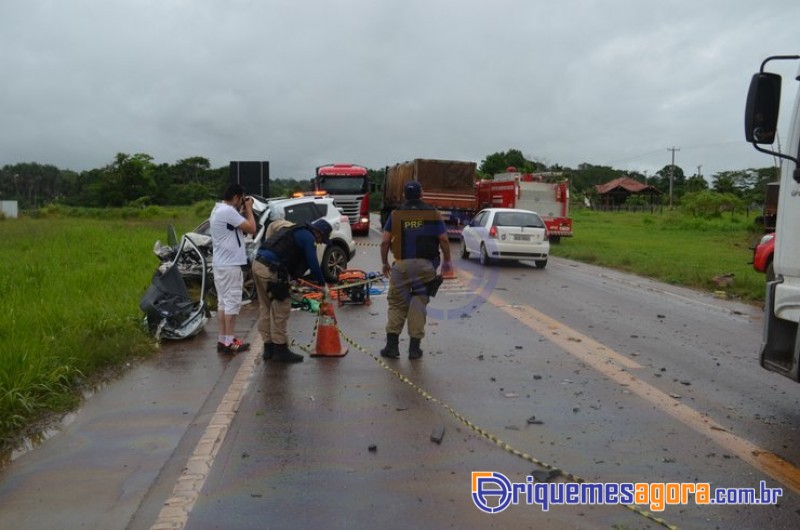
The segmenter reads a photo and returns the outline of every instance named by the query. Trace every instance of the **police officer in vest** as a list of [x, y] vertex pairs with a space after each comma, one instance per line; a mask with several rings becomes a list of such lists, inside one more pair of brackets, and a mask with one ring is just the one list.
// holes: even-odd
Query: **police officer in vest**
[[[427, 307], [430, 298], [428, 289], [430, 284], [436, 280], [436, 271], [440, 263], [440, 249], [443, 256], [442, 273], [451, 272], [452, 266], [449, 243], [445, 226], [438, 211], [421, 200], [422, 188], [417, 181], [409, 181], [404, 186], [405, 203], [392, 212], [385, 225], [380, 250], [383, 275], [389, 277], [387, 337], [386, 345], [380, 352], [382, 357], [399, 358], [399, 336], [407, 320], [410, 340], [409, 359], [419, 359], [423, 353], [419, 345], [425, 333]], [[391, 247], [394, 263], [389, 266], [388, 253]]]
[[321, 218], [307, 224], [286, 226], [277, 230], [260, 247], [252, 268], [258, 295], [260, 313], [258, 328], [264, 343], [263, 359], [289, 363], [302, 362], [303, 356], [293, 352], [288, 348], [287, 326], [291, 308], [290, 288], [289, 283], [290, 278], [301, 278], [309, 269], [312, 276], [321, 286], [327, 296], [328, 290], [317, 256], [316, 244], [328, 244], [332, 228], [327, 220]]

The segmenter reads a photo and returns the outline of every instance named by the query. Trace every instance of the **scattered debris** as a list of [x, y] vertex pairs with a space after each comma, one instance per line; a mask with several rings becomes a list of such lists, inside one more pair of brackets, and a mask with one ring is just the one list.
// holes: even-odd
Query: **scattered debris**
[[542, 376], [540, 375], [533, 375], [533, 379], [536, 380], [541, 380], [542, 378]]
[[536, 416], [531, 416], [531, 417], [527, 419], [527, 423], [533, 425], [540, 425], [544, 423], [543, 421], [539, 420], [536, 419]]
[[691, 384], [691, 382], [687, 380], [681, 380], [680, 383], [686, 386], [690, 386]]
[[519, 397], [519, 394], [513, 393], [514, 392], [510, 392], [504, 394], [506, 398], [514, 398]]
[[548, 471], [542, 470], [534, 470], [529, 474], [538, 482], [549, 482], [554, 479], [562, 475], [562, 470], [553, 468]]
[[377, 450], [377, 446], [376, 444], [372, 444], [368, 446], [368, 451], [371, 452], [376, 452]]
[[445, 429], [444, 426], [437, 426], [432, 432], [430, 436], [430, 440], [437, 444], [441, 444], [443, 438], [445, 433]]

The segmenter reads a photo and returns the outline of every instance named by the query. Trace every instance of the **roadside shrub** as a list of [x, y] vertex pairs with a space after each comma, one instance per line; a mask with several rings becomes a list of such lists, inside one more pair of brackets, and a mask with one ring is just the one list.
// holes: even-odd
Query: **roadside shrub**
[[746, 209], [743, 200], [730, 193], [720, 193], [703, 190], [703, 191], [688, 193], [682, 197], [681, 205], [680, 209], [697, 217], [708, 218], [717, 218], [721, 217], [723, 213]]

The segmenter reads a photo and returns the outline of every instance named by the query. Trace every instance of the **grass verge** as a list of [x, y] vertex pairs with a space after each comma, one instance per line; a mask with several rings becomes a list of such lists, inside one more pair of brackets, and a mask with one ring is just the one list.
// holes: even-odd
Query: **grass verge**
[[139, 300], [149, 285], [159, 261], [151, 251], [156, 239], [165, 240], [167, 223], [174, 223], [179, 233], [195, 226], [198, 216], [191, 208], [169, 211], [158, 209], [149, 211], [101, 210], [94, 215], [84, 210], [52, 210], [40, 210], [34, 218], [7, 219], [0, 221], [0, 326], [0, 452], [7, 453], [39, 422], [49, 416], [71, 410], [80, 402], [82, 392], [126, 362], [152, 353], [156, 346], [143, 328]]
[[752, 269], [752, 248], [761, 236], [752, 218], [741, 215], [727, 215], [712, 220], [689, 216], [676, 211], [660, 213], [599, 212], [581, 209], [573, 212], [574, 238], [562, 238], [561, 243], [551, 245], [551, 254], [557, 256], [633, 273], [668, 283], [723, 294], [728, 298], [759, 304], [764, 301], [765, 277]]

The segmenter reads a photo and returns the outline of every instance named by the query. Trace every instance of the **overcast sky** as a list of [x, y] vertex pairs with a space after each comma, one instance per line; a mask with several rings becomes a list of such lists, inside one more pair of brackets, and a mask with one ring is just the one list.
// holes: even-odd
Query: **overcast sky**
[[[156, 163], [173, 163], [192, 156], [206, 156], [216, 168], [235, 160], [270, 160], [272, 177], [309, 178], [318, 164], [347, 161], [377, 168], [419, 157], [480, 161], [490, 154], [516, 147], [529, 159], [572, 167], [584, 162], [652, 173], [669, 164], [675, 146], [675, 162], [689, 176], [700, 170], [707, 178], [720, 171], [770, 166], [772, 158], [756, 152], [743, 138], [743, 109], [750, 78], [767, 55], [800, 54], [800, 1], [796, 0], [201, 0], [0, 0], [0, 165], [35, 162], [78, 171], [106, 166], [119, 153], [149, 153]], [[784, 62], [771, 69], [784, 75], [784, 106], [789, 104], [797, 89], [797, 62]]]

